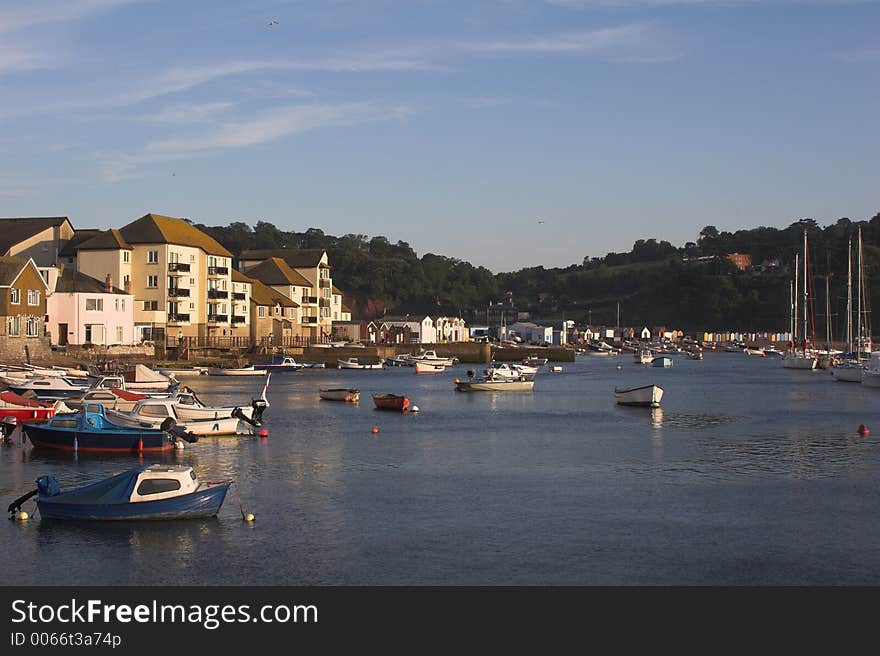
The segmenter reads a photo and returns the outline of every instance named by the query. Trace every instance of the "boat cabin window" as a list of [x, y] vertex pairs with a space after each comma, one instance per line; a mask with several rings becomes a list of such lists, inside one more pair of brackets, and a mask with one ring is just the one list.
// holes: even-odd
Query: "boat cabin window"
[[67, 428], [77, 428], [77, 419], [54, 419], [51, 423], [52, 427]]
[[180, 482], [176, 479], [152, 479], [144, 479], [139, 485], [137, 489], [137, 494], [142, 496], [179, 490], [181, 487]]
[[144, 405], [139, 409], [138, 414], [153, 417], [166, 417], [170, 416], [167, 408], [163, 405], [155, 404], [157, 405]]
[[95, 413], [100, 414], [102, 411], [102, 406], [99, 404], [87, 404], [84, 412], [91, 413]]
[[31, 383], [35, 386], [46, 386], [50, 385], [50, 381], [37, 380], [35, 380]]
[[184, 405], [195, 405], [195, 401], [193, 397], [189, 395], [180, 394], [177, 398], [177, 403]]
[[190, 475], [193, 481], [195, 481], [198, 479], [194, 470], [190, 470]]

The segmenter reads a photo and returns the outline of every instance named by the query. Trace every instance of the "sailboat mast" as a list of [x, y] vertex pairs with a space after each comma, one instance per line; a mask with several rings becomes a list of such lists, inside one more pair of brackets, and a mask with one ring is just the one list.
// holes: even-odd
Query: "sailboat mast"
[[861, 361], [862, 339], [862, 312], [861, 308], [862, 294], [862, 244], [861, 225], [858, 229], [857, 256], [858, 285], [857, 296], [857, 340], [856, 344], [857, 362]]
[[847, 281], [846, 330], [847, 353], [852, 353], [852, 341], [853, 337], [851, 317], [852, 319], [852, 241], [850, 237], [848, 241], [848, 274]]
[[807, 236], [807, 232], [805, 228], [804, 233], [804, 269], [803, 292], [803, 331], [802, 338], [804, 346], [805, 356], [806, 352], [808, 331], [808, 262]]
[[798, 313], [798, 303], [799, 271], [799, 254], [796, 254], [795, 269], [794, 291], [792, 296], [794, 300], [793, 305], [793, 315], [792, 322], [793, 326], [792, 335], [794, 350], [797, 350], [798, 334], [798, 321], [797, 317]]
[[832, 339], [831, 318], [830, 291], [830, 274], [826, 274], [825, 283], [826, 281], [826, 353], [830, 353]]
[[796, 328], [795, 317], [794, 284], [794, 280], [789, 280], [790, 294], [790, 309], [789, 316], [790, 322], [789, 329], [790, 341], [793, 349], [796, 339], [795, 330]]

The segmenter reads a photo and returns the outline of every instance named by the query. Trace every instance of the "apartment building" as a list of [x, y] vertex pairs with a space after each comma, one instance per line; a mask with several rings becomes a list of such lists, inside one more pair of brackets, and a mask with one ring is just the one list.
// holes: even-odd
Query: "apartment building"
[[0, 256], [15, 256], [33, 259], [38, 267], [54, 266], [58, 261], [60, 252], [75, 233], [71, 223], [67, 217], [31, 217], [29, 218], [0, 218]]
[[[228, 336], [249, 333], [249, 312], [237, 315], [233, 310], [247, 299], [247, 292], [237, 291], [233, 288], [231, 261], [233, 255], [212, 238], [199, 230], [185, 220], [151, 213], [140, 218], [119, 229], [107, 230], [76, 245], [76, 266], [79, 271], [94, 278], [121, 284], [122, 289], [134, 295], [134, 315], [136, 340], [163, 339], [165, 335], [202, 336]], [[235, 316], [244, 317], [234, 321]]]

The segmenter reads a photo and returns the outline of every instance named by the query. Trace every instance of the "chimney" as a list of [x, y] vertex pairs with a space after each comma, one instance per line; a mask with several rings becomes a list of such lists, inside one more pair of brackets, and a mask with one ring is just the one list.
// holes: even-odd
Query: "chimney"
[[108, 293], [112, 293], [113, 289], [112, 281], [112, 277], [109, 273], [106, 275], [105, 284], [106, 292]]

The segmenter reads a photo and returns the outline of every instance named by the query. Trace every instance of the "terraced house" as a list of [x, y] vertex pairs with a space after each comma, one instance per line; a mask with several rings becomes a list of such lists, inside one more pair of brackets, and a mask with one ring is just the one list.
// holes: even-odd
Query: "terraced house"
[[47, 311], [46, 296], [48, 287], [32, 258], [1, 256], [0, 261], [0, 339], [0, 356], [18, 358], [24, 353], [24, 346], [30, 342], [30, 351], [48, 351], [48, 341], [44, 337], [44, 323]]
[[338, 297], [337, 307], [341, 316], [342, 294], [333, 285], [327, 253], [320, 249], [269, 249], [269, 250], [244, 250], [238, 257], [239, 269], [247, 275], [282, 293], [299, 306], [294, 334], [305, 341], [328, 341], [332, 333], [334, 296]]
[[151, 213], [140, 218], [119, 229], [106, 230], [75, 245], [76, 267], [80, 272], [112, 285], [121, 283], [122, 289], [134, 295], [134, 316], [136, 340], [183, 336], [215, 337], [249, 334], [249, 312], [241, 313], [240, 307], [248, 308], [247, 290], [233, 287], [231, 260], [233, 255], [217, 242], [185, 220]]

